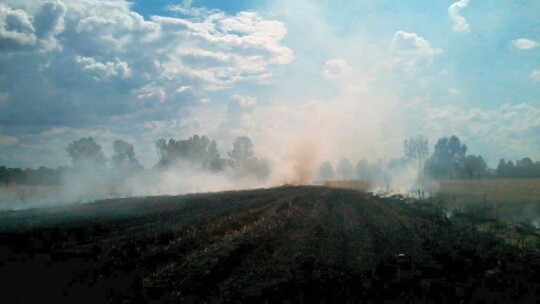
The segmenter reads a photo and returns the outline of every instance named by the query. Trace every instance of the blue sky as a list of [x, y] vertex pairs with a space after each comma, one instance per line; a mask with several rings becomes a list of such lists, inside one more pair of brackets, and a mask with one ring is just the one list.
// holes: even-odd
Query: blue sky
[[236, 135], [249, 135], [253, 140], [258, 154], [283, 162], [306, 142], [317, 149], [316, 161], [346, 157], [352, 160], [400, 157], [402, 140], [421, 134], [428, 136], [431, 146], [438, 138], [455, 134], [468, 145], [470, 153], [483, 155], [493, 167], [500, 158], [515, 159], [527, 156], [540, 161], [540, 17], [540, 1], [514, 1], [419, 1], [314, 1], [304, 0], [180, 1], [158, 0], [134, 2], [86, 0], [60, 1], [4, 0], [0, 7], [0, 165], [31, 167], [69, 165], [65, 149], [69, 142], [84, 136], [93, 136], [110, 156], [114, 139], [125, 139], [135, 144], [138, 156], [145, 166], [151, 167], [157, 160], [153, 145], [156, 139], [163, 137], [185, 138], [195, 134], [206, 134], [217, 140], [221, 154], [225, 155]]

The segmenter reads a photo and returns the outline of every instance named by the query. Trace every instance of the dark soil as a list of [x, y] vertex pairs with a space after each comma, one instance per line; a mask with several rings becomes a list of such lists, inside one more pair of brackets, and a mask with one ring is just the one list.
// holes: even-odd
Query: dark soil
[[235, 303], [239, 302], [268, 303], [540, 303], [540, 258], [537, 251], [515, 247], [497, 235], [479, 231], [449, 218], [434, 205], [423, 202], [408, 202], [399, 197], [381, 198], [352, 190], [302, 186], [258, 190], [179, 196], [118, 199], [68, 207], [0, 213], [0, 303]]

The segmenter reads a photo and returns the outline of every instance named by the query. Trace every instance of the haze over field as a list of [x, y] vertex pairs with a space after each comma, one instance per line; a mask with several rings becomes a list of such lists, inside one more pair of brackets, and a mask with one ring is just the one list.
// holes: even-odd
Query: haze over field
[[[156, 187], [138, 194], [184, 193], [188, 179], [191, 191], [208, 191], [312, 181], [320, 163], [348, 158], [354, 163], [361, 159], [372, 161], [401, 157], [403, 140], [421, 134], [427, 137], [430, 147], [441, 137], [454, 134], [467, 143], [469, 154], [481, 155], [493, 169], [500, 159], [540, 158], [540, 26], [538, 1], [491, 3], [471, 0], [451, 1], [343, 1], [338, 5], [333, 1], [213, 1], [209, 0], [181, 1], [99, 1], [95, 0], [51, 1], [4, 0], [0, 5], [0, 165], [11, 167], [53, 167], [71, 164], [66, 152], [68, 144], [82, 137], [94, 137], [108, 156], [113, 154], [113, 141], [123, 139], [135, 146], [138, 161], [147, 169], [159, 162], [154, 143], [160, 138], [186, 139], [197, 133], [216, 140], [219, 153], [224, 158], [238, 135], [252, 138], [256, 157], [268, 159], [272, 169], [269, 177], [262, 182], [232, 180], [191, 171], [176, 172], [135, 181], [128, 192], [135, 195], [151, 182]], [[419, 172], [411, 173], [395, 179], [407, 182]]]

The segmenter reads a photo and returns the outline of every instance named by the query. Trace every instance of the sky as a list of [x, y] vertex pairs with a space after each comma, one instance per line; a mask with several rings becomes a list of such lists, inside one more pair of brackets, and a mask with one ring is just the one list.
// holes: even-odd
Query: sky
[[123, 139], [134, 144], [138, 158], [145, 167], [152, 167], [157, 161], [154, 143], [159, 138], [185, 139], [197, 133], [216, 139], [222, 157], [230, 150], [235, 136], [246, 135], [253, 139], [256, 154], [279, 162], [289, 160], [306, 149], [312, 151], [316, 160], [337, 162], [340, 158], [377, 160], [402, 157], [402, 140], [419, 135], [428, 137], [431, 148], [440, 137], [456, 135], [469, 147], [469, 153], [482, 155], [493, 168], [500, 158], [516, 160], [527, 156], [540, 161], [540, 2], [535, 0], [510, 1], [372, 0], [317, 1], [209, 0], [175, 1], [163, 0], [109, 1], [87, 0], [1, 0], [0, 5], [0, 165], [15, 167], [63, 166], [70, 162], [65, 149], [70, 142], [82, 137], [92, 136], [110, 157], [114, 140]]

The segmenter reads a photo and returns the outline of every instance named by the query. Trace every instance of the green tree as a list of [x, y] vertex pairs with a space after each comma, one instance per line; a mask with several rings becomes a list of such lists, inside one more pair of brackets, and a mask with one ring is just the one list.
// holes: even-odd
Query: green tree
[[71, 160], [74, 167], [90, 166], [105, 167], [106, 159], [102, 151], [101, 145], [97, 144], [92, 137], [87, 137], [76, 140], [69, 144], [66, 150]]
[[487, 171], [487, 165], [486, 163], [481, 156], [478, 156], [470, 155], [466, 157], [464, 164], [464, 171], [467, 177], [470, 178], [480, 178], [486, 175]]
[[457, 136], [453, 135], [450, 138], [444, 137], [438, 140], [434, 147], [433, 155], [427, 160], [425, 170], [428, 175], [435, 178], [455, 178], [459, 176], [463, 170], [467, 150], [467, 146], [461, 142]]
[[114, 154], [112, 158], [113, 163], [115, 168], [120, 169], [139, 170], [143, 168], [135, 157], [135, 150], [133, 145], [125, 141], [121, 140], [115, 140], [113, 143]]
[[211, 140], [205, 136], [195, 135], [186, 140], [179, 140], [169, 139], [168, 141], [164, 139], [159, 139], [156, 143], [156, 149], [159, 159], [158, 166], [163, 167], [182, 162], [197, 166], [203, 169], [208, 169], [217, 168], [220, 161], [220, 157], [215, 140]]

